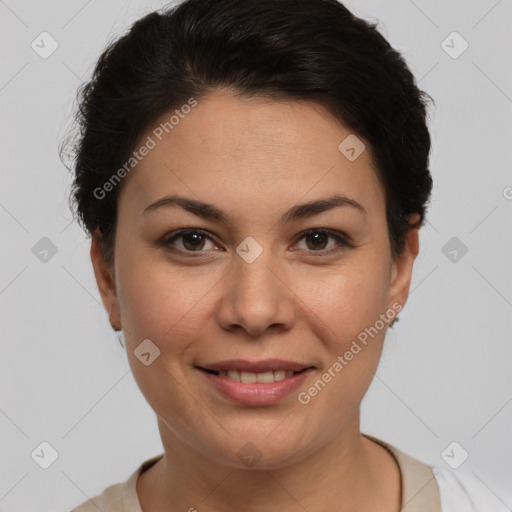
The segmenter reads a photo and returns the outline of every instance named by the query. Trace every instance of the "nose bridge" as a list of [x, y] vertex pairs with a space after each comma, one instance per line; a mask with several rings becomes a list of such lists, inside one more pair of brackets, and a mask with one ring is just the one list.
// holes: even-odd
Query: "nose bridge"
[[272, 311], [276, 308], [280, 293], [279, 286], [276, 282], [276, 272], [273, 268], [276, 264], [276, 260], [272, 256], [272, 252], [271, 248], [256, 247], [254, 242], [246, 241], [239, 245], [237, 249], [237, 257], [233, 260], [234, 270], [234, 289], [239, 301], [242, 300], [247, 306], [251, 305], [252, 309], [256, 309], [262, 313], [266, 311]]
[[251, 259], [246, 259], [242, 256], [238, 254], [234, 261], [234, 273], [238, 282], [237, 291], [244, 291], [244, 288], [248, 290], [251, 288], [258, 291], [258, 295], [263, 298], [268, 293], [267, 299], [273, 299], [276, 291], [275, 281], [276, 279], [276, 270], [272, 267], [276, 267], [276, 259], [272, 258], [270, 248], [263, 251], [253, 259], [251, 254], [254, 250], [250, 249], [246, 255], [251, 255]]

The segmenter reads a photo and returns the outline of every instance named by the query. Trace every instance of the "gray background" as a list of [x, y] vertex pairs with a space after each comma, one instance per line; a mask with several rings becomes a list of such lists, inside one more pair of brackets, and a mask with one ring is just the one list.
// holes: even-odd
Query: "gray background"
[[[89, 256], [90, 241], [73, 221], [67, 203], [71, 177], [59, 160], [57, 144], [69, 130], [77, 86], [89, 76], [96, 60], [108, 41], [121, 35], [135, 19], [166, 4], [162, 1], [78, 0], [35, 2], [0, 1], [0, 46], [3, 55], [0, 75], [1, 155], [0, 222], [2, 232], [0, 282], [1, 346], [0, 387], [0, 511], [66, 511], [114, 483], [125, 480], [142, 461], [162, 451], [155, 418], [135, 384], [124, 353], [110, 326], [96, 287]], [[512, 507], [512, 392], [510, 367], [512, 359], [512, 180], [510, 151], [512, 139], [512, 0], [450, 1], [356, 1], [345, 2], [356, 14], [379, 21], [380, 30], [405, 57], [422, 87], [434, 97], [438, 105], [431, 111], [433, 195], [427, 224], [421, 233], [421, 250], [414, 271], [411, 295], [399, 323], [389, 330], [381, 366], [363, 404], [362, 431], [387, 441], [427, 463], [448, 467], [441, 453], [455, 440], [470, 456], [457, 470], [472, 472], [486, 484], [492, 497]], [[59, 454], [49, 469], [42, 469], [30, 455], [46, 440]], [[30, 45], [45, 30], [58, 42], [58, 49], [44, 60]], [[441, 43], [455, 30], [469, 43], [469, 48], [455, 59], [463, 44], [458, 36], [447, 40], [451, 57]], [[43, 236], [52, 241], [57, 251], [42, 258]], [[462, 457], [458, 445], [451, 457]]]

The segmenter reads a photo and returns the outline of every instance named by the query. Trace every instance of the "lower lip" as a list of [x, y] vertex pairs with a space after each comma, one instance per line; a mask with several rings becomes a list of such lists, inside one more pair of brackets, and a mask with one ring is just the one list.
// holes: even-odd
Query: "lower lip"
[[310, 368], [274, 383], [253, 383], [247, 384], [235, 381], [225, 376], [221, 376], [200, 370], [203, 375], [223, 394], [228, 398], [243, 405], [265, 405], [277, 402], [297, 390], [303, 383], [309, 374], [314, 369]]

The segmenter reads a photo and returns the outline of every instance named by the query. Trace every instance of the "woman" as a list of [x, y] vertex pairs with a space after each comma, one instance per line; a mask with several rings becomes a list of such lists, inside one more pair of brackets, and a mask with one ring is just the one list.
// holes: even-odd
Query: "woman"
[[444, 469], [427, 466], [386, 443], [360, 433], [359, 408], [379, 363], [386, 331], [406, 303], [418, 241], [432, 187], [429, 169], [430, 136], [426, 124], [427, 94], [419, 90], [405, 62], [372, 25], [354, 16], [336, 0], [186, 0], [175, 8], [145, 16], [101, 55], [92, 80], [81, 89], [73, 198], [81, 225], [92, 235], [91, 256], [98, 287], [113, 328], [124, 332], [129, 363], [138, 386], [157, 416], [164, 453], [142, 463], [126, 482], [110, 486], [99, 496], [79, 506], [74, 512], [269, 510], [417, 512], [476, 510], [481, 487]]

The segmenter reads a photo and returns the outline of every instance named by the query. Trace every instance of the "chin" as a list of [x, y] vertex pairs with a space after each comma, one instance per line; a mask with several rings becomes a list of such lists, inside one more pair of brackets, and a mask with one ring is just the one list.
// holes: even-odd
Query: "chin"
[[[254, 424], [248, 424], [247, 429], [240, 425], [238, 434], [232, 429], [228, 430], [232, 436], [224, 435], [215, 443], [211, 436], [203, 439], [206, 449], [200, 449], [202, 454], [208, 456], [208, 454], [218, 462], [237, 469], [272, 470], [286, 467], [296, 462], [305, 455], [309, 445], [303, 429], [297, 428], [297, 432], [283, 429], [279, 433], [277, 427], [282, 419], [273, 422], [271, 427], [267, 426], [264, 430], [255, 431]], [[196, 447], [200, 443], [193, 443]]]

